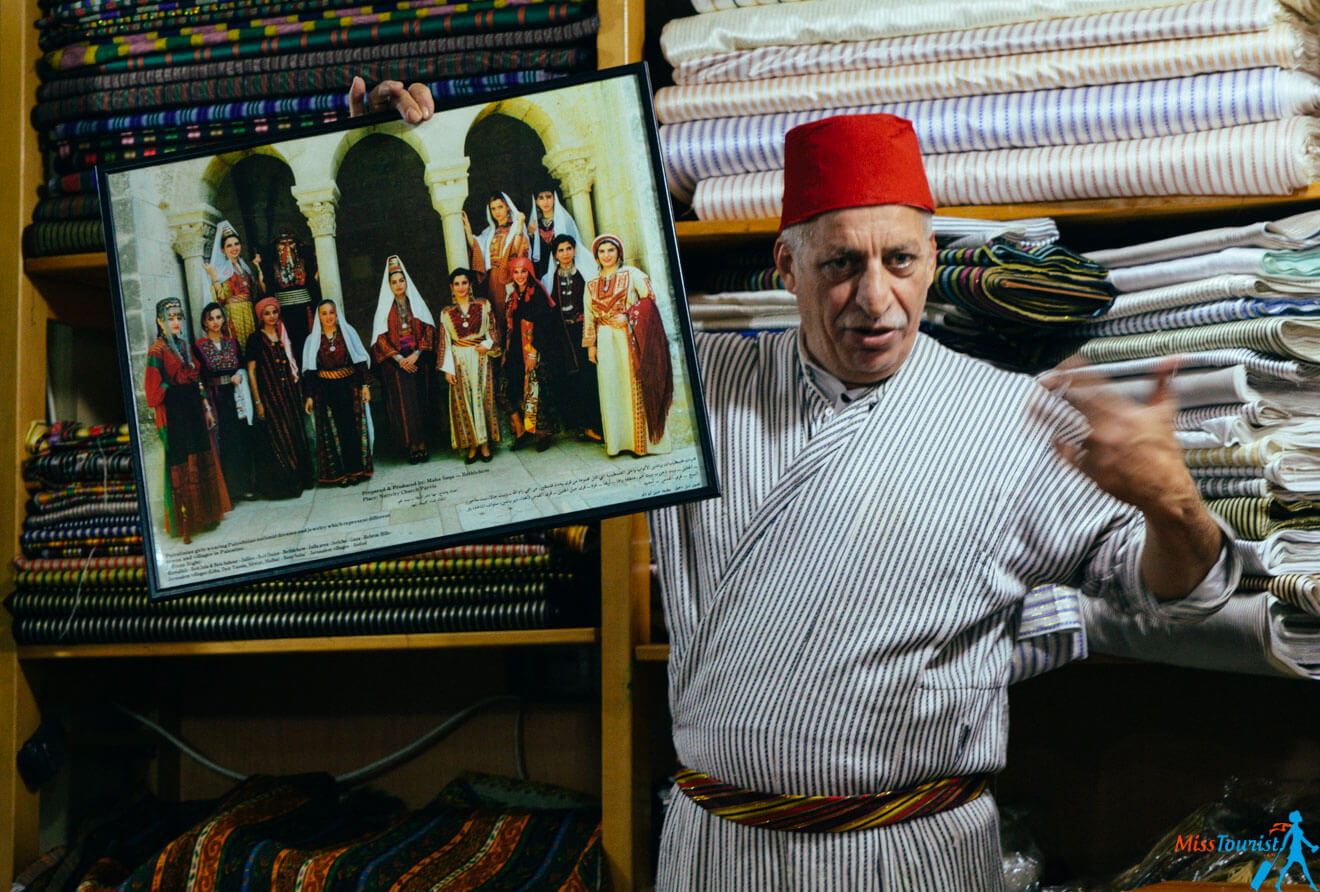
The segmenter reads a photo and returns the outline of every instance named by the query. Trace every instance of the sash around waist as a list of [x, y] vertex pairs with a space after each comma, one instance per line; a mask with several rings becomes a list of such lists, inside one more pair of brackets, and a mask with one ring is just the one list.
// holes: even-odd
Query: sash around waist
[[986, 789], [990, 775], [976, 774], [932, 780], [908, 788], [874, 793], [833, 796], [821, 796], [765, 793], [735, 786], [690, 769], [681, 768], [674, 777], [681, 792], [703, 809], [717, 816], [740, 824], [768, 829], [801, 832], [847, 832], [882, 827], [956, 808], [974, 800]]

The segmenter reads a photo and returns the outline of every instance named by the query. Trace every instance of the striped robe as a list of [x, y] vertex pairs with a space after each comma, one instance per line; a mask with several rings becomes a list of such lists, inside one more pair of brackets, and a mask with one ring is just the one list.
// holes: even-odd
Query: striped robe
[[[1025, 592], [1042, 583], [1064, 580], [1127, 610], [1162, 610], [1184, 619], [1218, 607], [1157, 606], [1139, 574], [1144, 527], [1138, 512], [1104, 494], [1053, 454], [1052, 436], [1081, 422], [1075, 412], [1026, 377], [1003, 372], [921, 336], [898, 373], [838, 413], [803, 372], [795, 330], [757, 336], [709, 335], [697, 341], [724, 498], [656, 511], [651, 521], [671, 639], [669, 675], [674, 742], [680, 763], [725, 781], [766, 792], [821, 795], [884, 791], [951, 775], [999, 771], [1006, 755], [1008, 665]], [[996, 805], [988, 793], [961, 808], [877, 830], [837, 834], [788, 833], [746, 827], [709, 815], [675, 789], [662, 835], [660, 889], [988, 890], [1002, 885]]]

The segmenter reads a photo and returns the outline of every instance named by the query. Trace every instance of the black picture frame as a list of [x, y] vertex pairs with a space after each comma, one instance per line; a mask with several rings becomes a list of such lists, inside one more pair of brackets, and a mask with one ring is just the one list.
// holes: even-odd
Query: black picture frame
[[[389, 112], [308, 128], [278, 139], [254, 138], [98, 169], [121, 376], [135, 456], [149, 591], [164, 597], [715, 496], [718, 486], [646, 70], [641, 63], [451, 102], [439, 102], [431, 120], [411, 126]], [[597, 337], [594, 354], [574, 334], [569, 301], [526, 297], [513, 324], [537, 352], [511, 349], [519, 340], [463, 336], [475, 314], [495, 325], [499, 279], [521, 275], [501, 259], [499, 244], [516, 242], [517, 220], [499, 230], [488, 193], [521, 215], [529, 249], [540, 235], [525, 224], [548, 189], [579, 232], [578, 257], [595, 236], [608, 263], [611, 233], [623, 261], [613, 274], [587, 283], [580, 308]], [[284, 332], [306, 320], [307, 339], [264, 340], [255, 304], [260, 296], [277, 298]], [[447, 274], [461, 266], [484, 303], [479, 313], [457, 311]], [[389, 311], [391, 269], [402, 266], [409, 288], [409, 312]], [[512, 448], [510, 409], [530, 409], [539, 429]], [[469, 459], [480, 417], [489, 428], [491, 399], [501, 438]], [[334, 302], [339, 330], [323, 340], [318, 316], [306, 308]], [[594, 371], [601, 430], [589, 429], [593, 412], [583, 369]], [[223, 326], [215, 339], [205, 336], [202, 309], [211, 302], [225, 304], [209, 321]], [[314, 471], [311, 486], [297, 451], [298, 421]], [[229, 373], [229, 352], [250, 346], [239, 375]], [[239, 238], [238, 261], [225, 256], [231, 229]], [[524, 375], [503, 374], [523, 357]], [[314, 340], [317, 369], [304, 361]], [[665, 410], [665, 360], [672, 397]], [[429, 458], [417, 462], [419, 436]], [[382, 318], [386, 347], [376, 348]], [[249, 309], [254, 336], [243, 332]]]

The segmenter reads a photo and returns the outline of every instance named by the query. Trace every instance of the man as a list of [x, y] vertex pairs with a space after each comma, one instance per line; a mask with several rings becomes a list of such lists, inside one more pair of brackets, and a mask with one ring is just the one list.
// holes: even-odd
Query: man
[[1171, 432], [1173, 405], [1163, 381], [1149, 404], [1136, 404], [1077, 384], [1053, 394], [1031, 381], [945, 349], [917, 331], [935, 265], [931, 197], [910, 123], [887, 115], [835, 117], [797, 127], [786, 136], [783, 214], [774, 253], [777, 270], [798, 301], [801, 330], [747, 337], [705, 336], [697, 344], [724, 498], [654, 512], [651, 522], [671, 639], [669, 675], [675, 749], [684, 767], [663, 827], [659, 888], [983, 890], [1002, 887], [996, 806], [984, 783], [1004, 765], [1008, 663], [1024, 593], [1046, 582], [1068, 582], [1125, 608], [1192, 620], [1218, 609], [1240, 573], [1222, 529], [1203, 507]]
[[561, 234], [552, 239], [551, 250], [556, 263], [540, 280], [553, 304], [558, 306], [576, 358], [563, 384], [563, 393], [559, 396], [565, 428], [576, 431], [585, 439], [601, 441], [601, 414], [595, 363], [590, 361], [588, 348], [583, 345], [585, 278], [576, 263], [576, 243], [573, 235]]

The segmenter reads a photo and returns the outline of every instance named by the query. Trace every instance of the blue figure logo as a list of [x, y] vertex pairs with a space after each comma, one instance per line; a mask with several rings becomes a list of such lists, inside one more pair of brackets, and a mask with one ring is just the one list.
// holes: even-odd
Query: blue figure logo
[[[1280, 871], [1276, 883], [1276, 890], [1280, 890], [1284, 878], [1291, 866], [1295, 863], [1300, 865], [1304, 876], [1311, 889], [1318, 891], [1310, 875], [1308, 866], [1302, 851], [1302, 845], [1306, 846], [1313, 852], [1320, 850], [1320, 846], [1312, 843], [1303, 835], [1301, 828], [1301, 813], [1295, 810], [1288, 815], [1291, 825], [1283, 838], [1279, 854], [1286, 850], [1289, 854]], [[1262, 863], [1251, 883], [1252, 891], [1259, 889], [1278, 859], [1277, 853], [1274, 861], [1268, 864]]]

